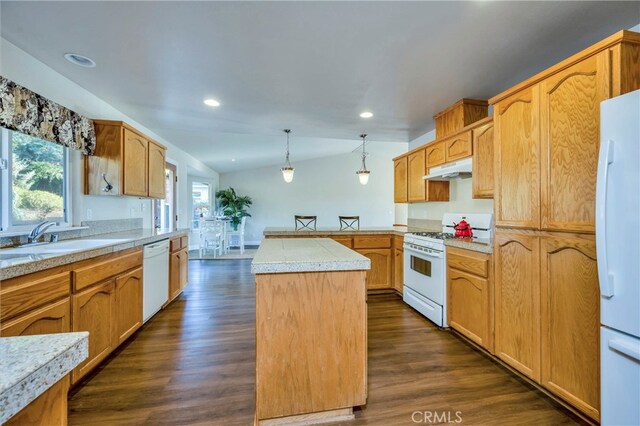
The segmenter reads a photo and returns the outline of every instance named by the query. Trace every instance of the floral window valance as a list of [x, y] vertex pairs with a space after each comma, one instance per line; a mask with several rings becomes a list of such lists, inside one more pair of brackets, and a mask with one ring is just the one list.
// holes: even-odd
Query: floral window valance
[[93, 155], [96, 144], [96, 137], [93, 122], [88, 118], [66, 108], [31, 91], [5, 78], [0, 75], [0, 126], [81, 151], [86, 155]]

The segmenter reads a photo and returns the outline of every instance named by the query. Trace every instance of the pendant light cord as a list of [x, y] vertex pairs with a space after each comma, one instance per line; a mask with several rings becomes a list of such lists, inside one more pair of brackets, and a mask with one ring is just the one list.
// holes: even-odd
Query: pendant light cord
[[291, 131], [290, 129], [285, 129], [284, 131], [286, 134], [287, 143], [286, 154], [286, 167], [288, 167], [290, 168], [291, 166], [289, 158], [289, 135]]
[[366, 159], [365, 144], [366, 134], [361, 134], [360, 137], [361, 137], [363, 141], [362, 146], [362, 166], [360, 170], [361, 171], [367, 171], [366, 166]]

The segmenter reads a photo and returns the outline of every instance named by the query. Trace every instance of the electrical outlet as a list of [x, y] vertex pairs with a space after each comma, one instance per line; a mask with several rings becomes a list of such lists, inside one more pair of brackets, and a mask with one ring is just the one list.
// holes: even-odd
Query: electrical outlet
[[92, 220], [93, 218], [93, 214], [92, 209], [87, 209], [86, 212], [86, 220]]
[[141, 212], [145, 212], [146, 210], [146, 202], [142, 201], [144, 202], [141, 202]]
[[130, 217], [133, 217], [131, 218], [135, 217], [136, 213], [136, 212], [135, 208], [130, 208]]

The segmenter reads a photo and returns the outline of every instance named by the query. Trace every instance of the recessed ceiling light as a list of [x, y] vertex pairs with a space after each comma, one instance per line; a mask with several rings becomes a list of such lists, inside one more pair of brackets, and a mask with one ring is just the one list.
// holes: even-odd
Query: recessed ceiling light
[[362, 112], [360, 115], [361, 118], [369, 118], [373, 117], [373, 113], [372, 113], [368, 111], [364, 111], [366, 112]]
[[64, 54], [65, 59], [74, 64], [80, 66], [88, 68], [92, 68], [96, 66], [95, 61], [85, 56], [79, 54], [73, 53]]
[[232, 158], [231, 161], [234, 162], [237, 160], [234, 158]]
[[214, 99], [210, 98], [204, 100], [204, 104], [208, 106], [215, 107], [216, 107], [220, 106], [220, 102]]

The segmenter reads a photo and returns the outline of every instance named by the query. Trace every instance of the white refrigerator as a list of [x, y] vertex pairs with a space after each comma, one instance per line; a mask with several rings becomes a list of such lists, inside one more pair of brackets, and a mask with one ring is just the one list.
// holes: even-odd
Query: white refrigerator
[[596, 236], [601, 310], [601, 425], [640, 425], [640, 90], [602, 102], [601, 107], [601, 132], [596, 195]]

